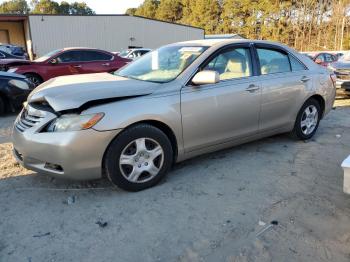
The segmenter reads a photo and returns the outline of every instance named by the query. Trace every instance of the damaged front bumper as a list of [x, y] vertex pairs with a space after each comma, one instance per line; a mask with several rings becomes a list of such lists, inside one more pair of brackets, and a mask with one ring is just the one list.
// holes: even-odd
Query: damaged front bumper
[[13, 130], [13, 144], [14, 148], [13, 153], [18, 162], [24, 167], [37, 172], [43, 173], [57, 177], [81, 180], [97, 179], [102, 177], [102, 164], [104, 154], [109, 144], [121, 130], [97, 131], [91, 128], [86, 130], [63, 132], [42, 132], [43, 128], [56, 117], [55, 113], [33, 109], [28, 106], [27, 110], [22, 111], [16, 120]]

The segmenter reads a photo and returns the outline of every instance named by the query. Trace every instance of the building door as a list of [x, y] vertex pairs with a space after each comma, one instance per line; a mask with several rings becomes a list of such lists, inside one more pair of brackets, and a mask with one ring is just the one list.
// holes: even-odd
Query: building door
[[8, 30], [0, 30], [0, 43], [4, 44], [8, 44], [10, 43], [9, 38], [9, 34]]

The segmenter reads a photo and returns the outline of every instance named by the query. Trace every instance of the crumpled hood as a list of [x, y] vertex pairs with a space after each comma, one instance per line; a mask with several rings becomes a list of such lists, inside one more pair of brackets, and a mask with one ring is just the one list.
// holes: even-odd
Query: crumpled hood
[[46, 101], [55, 111], [60, 111], [72, 109], [76, 109], [88, 102], [101, 100], [151, 94], [159, 84], [150, 82], [134, 80], [106, 73], [99, 73], [97, 74], [87, 74], [67, 76], [63, 76], [51, 79], [42, 84], [32, 91], [28, 98], [29, 103]]

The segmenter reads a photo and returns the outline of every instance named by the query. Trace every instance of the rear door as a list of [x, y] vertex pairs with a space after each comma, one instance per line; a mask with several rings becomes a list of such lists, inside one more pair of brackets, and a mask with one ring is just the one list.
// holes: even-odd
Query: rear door
[[261, 76], [259, 77], [262, 88], [262, 93], [261, 110], [259, 128], [260, 132], [276, 129], [283, 128], [294, 123], [296, 113], [299, 109], [300, 103], [303, 99], [304, 90], [312, 87], [312, 80], [305, 65], [302, 64], [298, 59], [287, 52], [286, 51], [275, 46], [269, 45], [255, 44]]
[[114, 57], [113, 55], [108, 53], [96, 50], [85, 50], [80, 52], [82, 52], [82, 60], [81, 66], [79, 69], [81, 74], [89, 73], [93, 73], [108, 72], [113, 71], [113, 66], [112, 61]]

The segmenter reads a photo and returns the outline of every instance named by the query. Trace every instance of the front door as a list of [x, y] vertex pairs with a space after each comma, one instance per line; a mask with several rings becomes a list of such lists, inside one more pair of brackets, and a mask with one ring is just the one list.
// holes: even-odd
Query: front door
[[84, 62], [82, 56], [83, 56], [83, 52], [79, 50], [69, 50], [60, 54], [56, 57], [55, 58], [55, 63], [52, 63], [52, 60], [48, 62], [49, 66], [47, 67], [47, 71], [48, 79], [59, 76], [78, 74], [81, 74], [81, 70]]
[[257, 133], [258, 131], [261, 91], [259, 84], [259, 77], [253, 75], [252, 56], [251, 50], [248, 45], [239, 47], [231, 47], [220, 52], [212, 59], [207, 63], [201, 67], [201, 70], [212, 70], [217, 71], [220, 75], [220, 82], [216, 84], [212, 84], [200, 86], [195, 86], [189, 85], [182, 88], [181, 95], [181, 107], [184, 143], [185, 151], [188, 152], [236, 139], [249, 136]]

